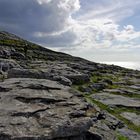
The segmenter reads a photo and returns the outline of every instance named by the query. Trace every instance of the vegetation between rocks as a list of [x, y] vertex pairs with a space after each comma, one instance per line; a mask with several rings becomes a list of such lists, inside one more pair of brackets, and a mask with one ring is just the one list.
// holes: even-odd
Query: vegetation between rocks
[[132, 112], [139, 113], [139, 111], [125, 108], [110, 108], [109, 106], [102, 103], [94, 99], [93, 99], [88, 95], [84, 95], [85, 99], [86, 97], [87, 102], [89, 102], [93, 104], [96, 104], [101, 110], [105, 110], [111, 114], [116, 117], [120, 120], [124, 122], [124, 125], [125, 123], [128, 127], [128, 128], [137, 132], [140, 133], [140, 126], [137, 126], [135, 125], [130, 121], [120, 115], [120, 113], [125, 112], [123, 111]]

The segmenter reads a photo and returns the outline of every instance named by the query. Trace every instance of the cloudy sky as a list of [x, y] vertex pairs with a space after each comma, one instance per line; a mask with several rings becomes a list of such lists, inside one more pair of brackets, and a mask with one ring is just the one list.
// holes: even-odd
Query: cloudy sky
[[76, 56], [80, 56], [94, 61], [140, 61], [140, 0], [0, 0], [0, 30], [5, 30], [16, 34], [29, 40], [40, 44], [44, 46], [58, 51], [62, 51]]

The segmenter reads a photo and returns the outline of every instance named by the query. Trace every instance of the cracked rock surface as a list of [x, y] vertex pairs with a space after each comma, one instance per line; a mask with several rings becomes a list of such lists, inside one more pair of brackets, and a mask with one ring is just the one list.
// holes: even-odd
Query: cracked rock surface
[[140, 112], [140, 71], [123, 68], [118, 66], [101, 64], [89, 61], [78, 57], [74, 57], [67, 54], [50, 50], [22, 39], [12, 34], [5, 32], [0, 32], [0, 140], [124, 140], [140, 140], [140, 118], [139, 120]]
[[[10, 139], [25, 139], [26, 137], [34, 139], [39, 139], [44, 138], [48, 139], [61, 138], [68, 137], [79, 136], [86, 132], [92, 124], [91, 119], [84, 114], [88, 109], [86, 102], [82, 99], [73, 95], [70, 91], [70, 87], [64, 86], [56, 82], [48, 80], [40, 79], [11, 78], [6, 80], [0, 84], [0, 86], [7, 90], [0, 92], [0, 134], [1, 132], [0, 140], [2, 135]], [[77, 115], [81, 110], [84, 113], [78, 117], [78, 116], [70, 114], [77, 112]]]

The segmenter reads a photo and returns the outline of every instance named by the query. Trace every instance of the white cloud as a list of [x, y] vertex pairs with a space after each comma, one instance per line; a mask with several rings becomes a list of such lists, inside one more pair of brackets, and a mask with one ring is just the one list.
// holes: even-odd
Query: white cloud
[[123, 20], [123, 19], [133, 15], [135, 12], [135, 10], [139, 8], [140, 1], [139, 0], [135, 0], [135, 2], [131, 0], [112, 0], [114, 1], [110, 0], [99, 0], [100, 3], [97, 3], [93, 1], [91, 1], [91, 3], [87, 1], [88, 5], [88, 7], [90, 7], [87, 11], [87, 9], [83, 12], [84, 14], [78, 17], [78, 19], [83, 20], [88, 19], [96, 19], [94, 18], [98, 19], [107, 18], [111, 19], [115, 21], [118, 21]]
[[129, 43], [127, 42], [132, 43], [128, 41], [132, 41], [133, 39], [140, 38], [140, 31], [135, 31], [133, 26], [132, 25], [128, 25], [124, 27], [124, 29], [116, 34], [116, 40], [124, 42], [125, 42]]
[[124, 26], [124, 29], [129, 32], [134, 32], [134, 27], [131, 25], [126, 25], [128, 26]]
[[[63, 43], [57, 43], [57, 45], [53, 44], [52, 45], [56, 47], [58, 44], [58, 47], [73, 46], [74, 48], [77, 46], [89, 48], [91, 47], [93, 48], [97, 48], [101, 49], [108, 48], [112, 47], [113, 43], [116, 42], [118, 46], [119, 45], [123, 42], [131, 41], [136, 38], [140, 37], [140, 32], [135, 31], [133, 26], [129, 25], [125, 26], [122, 30], [120, 30], [120, 26], [117, 22], [118, 20], [122, 20], [124, 17], [133, 15], [134, 10], [135, 9], [133, 9], [139, 1], [136, 1], [136, 4], [132, 3], [132, 1], [128, 0], [126, 1], [128, 2], [117, 0], [114, 6], [114, 2], [110, 1], [109, 4], [104, 7], [100, 5], [99, 7], [96, 7], [96, 9], [91, 11], [90, 10], [84, 15], [77, 18], [76, 19], [72, 18], [72, 14], [76, 12], [80, 9], [80, 4], [79, 0], [60, 0], [59, 2], [54, 0], [51, 0], [52, 7], [58, 7], [59, 10], [55, 10], [55, 11], [52, 16], [55, 17], [59, 15], [64, 17], [64, 19], [62, 23], [57, 21], [57, 24], [63, 24], [63, 28], [61, 30], [49, 33], [45, 32], [37, 32], [34, 34], [38, 37], [43, 38], [56, 38], [58, 41], [60, 37], [62, 42]], [[70, 47], [66, 47], [64, 50], [70, 49]], [[62, 39], [66, 39], [67, 41], [66, 42]], [[128, 8], [133, 7], [132, 10]], [[129, 46], [131, 45], [125, 44]]]
[[[46, 8], [48, 8], [49, 7], [51, 12], [50, 16], [48, 16], [46, 17], [47, 21], [46, 24], [47, 28], [52, 28], [50, 32], [43, 31], [45, 32], [40, 31], [34, 32], [34, 37], [44, 38], [51, 37], [58, 38], [62, 36], [67, 33], [69, 34], [70, 31], [71, 35], [72, 35], [73, 26], [75, 26], [76, 21], [72, 18], [72, 14], [79, 10], [80, 8], [80, 4], [79, 0], [51, 0], [47, 1], [43, 0], [38, 0], [40, 4], [45, 4]], [[75, 36], [74, 32], [73, 35], [74, 36]], [[74, 41], [70, 42], [73, 43], [73, 42]], [[62, 41], [63, 43], [63, 40]]]
[[53, 0], [37, 0], [37, 1], [40, 5], [51, 2]]
[[[74, 10], [69, 10], [69, 26], [65, 26], [65, 30], [61, 30], [61, 32], [56, 32], [52, 34], [49, 34], [49, 37], [59, 37], [65, 35], [66, 37], [66, 34], [71, 33], [71, 36], [67, 36], [68, 38], [72, 38], [72, 40], [64, 42], [64, 39], [63, 42], [64, 45], [58, 43], [58, 41], [55, 47], [56, 51], [61, 51], [72, 54], [72, 55], [81, 56], [94, 61], [105, 61], [105, 59], [109, 61], [113, 59], [116, 60], [138, 60], [138, 58], [139, 54], [135, 55], [131, 51], [134, 49], [139, 49], [140, 45], [139, 45], [133, 41], [134, 39], [139, 38], [140, 38], [140, 33], [139, 31], [135, 31], [135, 29], [133, 25], [127, 25], [122, 28], [119, 24], [118, 21], [124, 20], [125, 18], [133, 15], [134, 13], [135, 8], [137, 5], [139, 1], [136, 1], [135, 5], [132, 1], [127, 0], [127, 1], [128, 2], [117, 0], [114, 5], [114, 1], [109, 4], [111, 5], [101, 6], [101, 4], [98, 8], [95, 4], [95, 9], [87, 11], [84, 15], [82, 15], [77, 18], [76, 19], [72, 18], [72, 13], [76, 12], [80, 7], [79, 2], [77, 1], [78, 3], [76, 7], [71, 9], [73, 9]], [[72, 8], [68, 8], [66, 3], [63, 3], [61, 7], [61, 8], [66, 9], [70, 9]], [[131, 58], [127, 57], [131, 54]], [[46, 35], [44, 34], [47, 38], [47, 33]], [[100, 50], [100, 54], [99, 52], [98, 50]]]

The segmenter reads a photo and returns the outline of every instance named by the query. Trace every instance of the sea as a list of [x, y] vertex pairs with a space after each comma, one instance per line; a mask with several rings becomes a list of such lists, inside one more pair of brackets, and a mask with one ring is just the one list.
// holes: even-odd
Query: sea
[[136, 70], [140, 70], [140, 62], [125, 62], [127, 61], [123, 62], [122, 61], [120, 62], [102, 62], [100, 63], [108, 64], [113, 65], [111, 64], [123, 67], [132, 69]]

